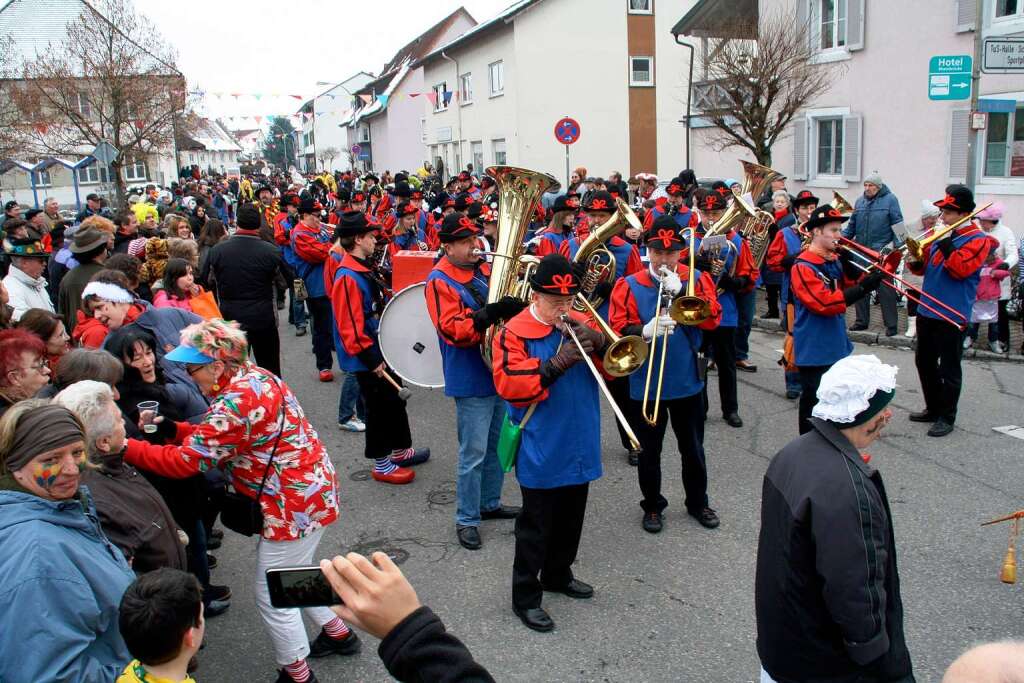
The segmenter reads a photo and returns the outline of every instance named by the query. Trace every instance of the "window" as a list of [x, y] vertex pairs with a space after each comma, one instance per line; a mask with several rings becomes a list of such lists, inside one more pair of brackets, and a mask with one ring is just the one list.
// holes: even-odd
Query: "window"
[[830, 50], [846, 46], [847, 40], [847, 0], [811, 0], [811, 18], [810, 25], [812, 32], [812, 48], [817, 51]]
[[817, 140], [815, 161], [816, 176], [829, 175], [841, 176], [843, 172], [843, 123], [842, 118], [818, 118], [816, 122], [817, 134]]
[[495, 165], [506, 165], [507, 162], [506, 147], [505, 139], [494, 139], [492, 142], [492, 147]]
[[[82, 184], [109, 183], [109, 168], [101, 166], [98, 162], [88, 166], [77, 169], [79, 181]], [[190, 161], [194, 161], [194, 155], [190, 155]]]
[[51, 185], [51, 178], [49, 170], [43, 170], [33, 173], [33, 180], [37, 188], [38, 187], [47, 187]]
[[989, 113], [986, 134], [984, 169], [984, 176], [995, 177], [1024, 177], [1024, 103], [1019, 103], [1014, 113]]
[[627, 0], [628, 14], [652, 14], [653, 12], [652, 5], [654, 0]]
[[483, 152], [483, 146], [481, 141], [471, 142], [471, 154], [474, 170], [479, 173], [482, 173], [484, 165]]
[[462, 104], [471, 104], [473, 101], [472, 74], [471, 73], [467, 73], [460, 76], [460, 85], [459, 96]]
[[489, 64], [488, 68], [489, 72], [489, 78], [490, 96], [493, 97], [503, 95], [504, 89], [504, 83], [503, 62], [500, 61]]
[[79, 114], [85, 118], [91, 118], [92, 114], [91, 104], [86, 96], [80, 93], [75, 96], [74, 108]]
[[142, 159], [132, 158], [130, 157], [125, 159], [124, 169], [126, 181], [143, 181], [147, 180], [147, 175], [145, 161]]
[[432, 87], [435, 100], [434, 105], [434, 110], [435, 112], [447, 110], [450, 95], [446, 96], [447, 91], [446, 82], [443, 82]]
[[629, 65], [630, 69], [629, 86], [654, 86], [653, 57], [647, 56], [632, 56]]
[[995, 5], [995, 16], [997, 19], [1012, 18], [1017, 18], [1022, 12], [1024, 5], [1020, 0], [996, 0]]

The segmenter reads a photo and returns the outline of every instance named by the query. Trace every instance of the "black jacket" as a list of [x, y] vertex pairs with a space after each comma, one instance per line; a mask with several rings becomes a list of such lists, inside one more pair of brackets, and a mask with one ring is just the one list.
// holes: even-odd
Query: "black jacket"
[[380, 643], [378, 653], [391, 676], [404, 683], [412, 682], [435, 683], [476, 682], [494, 682], [486, 669], [475, 661], [466, 647], [456, 638], [447, 632], [441, 620], [426, 606], [422, 606], [399, 623]]
[[764, 477], [755, 586], [757, 648], [763, 668], [779, 683], [862, 683], [913, 680], [911, 660], [904, 637], [903, 614], [890, 509], [880, 473], [864, 463], [855, 447], [831, 423], [811, 418], [813, 430], [791, 442], [774, 457]]
[[279, 272], [290, 273], [282, 258], [278, 248], [254, 235], [236, 234], [211, 248], [203, 265], [200, 280], [209, 283], [214, 290], [221, 311], [225, 319], [238, 321], [246, 330], [276, 328], [276, 311], [273, 285]]

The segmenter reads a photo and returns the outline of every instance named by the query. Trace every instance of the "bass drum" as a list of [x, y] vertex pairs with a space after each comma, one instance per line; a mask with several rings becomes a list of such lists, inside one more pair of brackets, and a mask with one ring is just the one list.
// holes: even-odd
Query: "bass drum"
[[381, 352], [388, 366], [403, 380], [414, 385], [427, 388], [444, 388], [443, 364], [437, 334], [429, 315], [426, 304], [424, 283], [417, 283], [402, 289], [387, 303], [380, 317], [378, 333]]

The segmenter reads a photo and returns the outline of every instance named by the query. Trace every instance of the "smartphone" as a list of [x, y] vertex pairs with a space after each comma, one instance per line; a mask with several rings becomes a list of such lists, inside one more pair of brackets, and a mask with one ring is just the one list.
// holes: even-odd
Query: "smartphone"
[[342, 604], [342, 600], [335, 593], [318, 566], [301, 566], [295, 567], [273, 568], [266, 571], [266, 578], [272, 606], [276, 608], [293, 608], [327, 606]]

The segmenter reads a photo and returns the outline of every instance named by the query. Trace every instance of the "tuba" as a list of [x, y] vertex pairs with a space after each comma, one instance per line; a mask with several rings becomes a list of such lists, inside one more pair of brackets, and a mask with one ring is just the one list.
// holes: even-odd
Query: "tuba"
[[[524, 238], [536, 205], [547, 190], [559, 186], [558, 180], [548, 174], [511, 166], [495, 166], [487, 168], [485, 173], [495, 180], [499, 205], [497, 231], [490, 276], [487, 303], [494, 303], [508, 295], [524, 298], [528, 295], [528, 280], [540, 259], [524, 256]], [[490, 326], [486, 332], [481, 347], [481, 353], [486, 363], [491, 365], [491, 346], [497, 326]]]
[[[602, 306], [603, 300], [594, 294], [599, 283], [613, 281], [616, 273], [616, 259], [606, 245], [607, 241], [620, 234], [628, 227], [642, 229], [642, 225], [633, 210], [620, 198], [616, 198], [616, 211], [605, 223], [592, 230], [589, 235], [581, 244], [574, 258], [574, 263], [585, 266], [585, 273], [582, 279], [581, 293], [594, 309]], [[587, 311], [579, 296], [574, 302], [574, 309], [581, 312]]]
[[[770, 230], [775, 222], [774, 215], [755, 206], [751, 207], [755, 214], [745, 219], [738, 229], [741, 234], [747, 239], [753, 259], [759, 269], [762, 265], [770, 243]], [[755, 203], [771, 182], [781, 177], [780, 173], [768, 167], [747, 161], [741, 160], [745, 176], [740, 195], [748, 194]]]

